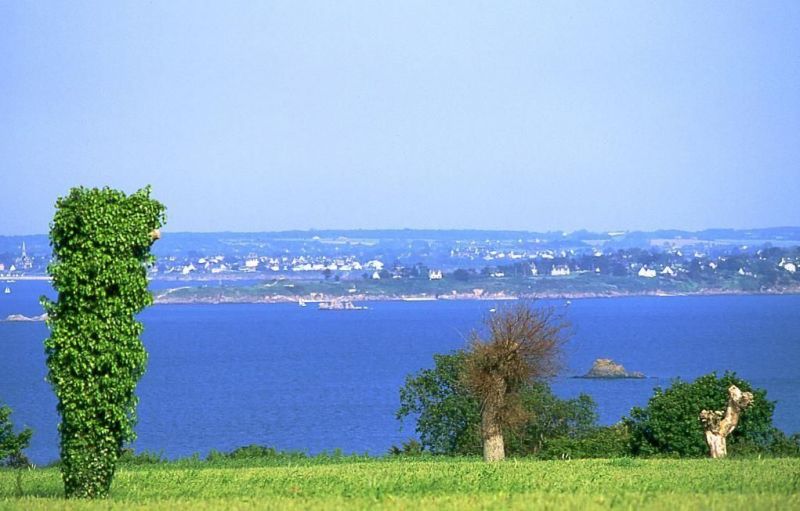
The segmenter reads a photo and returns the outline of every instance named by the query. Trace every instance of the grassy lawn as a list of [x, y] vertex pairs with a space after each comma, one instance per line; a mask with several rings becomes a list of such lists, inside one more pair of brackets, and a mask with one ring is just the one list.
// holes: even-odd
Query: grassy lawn
[[556, 461], [514, 460], [489, 466], [476, 459], [397, 459], [349, 460], [336, 463], [301, 462], [274, 466], [249, 466], [239, 463], [173, 463], [120, 468], [115, 478], [110, 499], [93, 502], [63, 500], [60, 473], [54, 468], [29, 470], [22, 473], [0, 468], [0, 510], [12, 509], [29, 510], [226, 509], [437, 509], [642, 509], [800, 509], [800, 459], [660, 460], [625, 459]]

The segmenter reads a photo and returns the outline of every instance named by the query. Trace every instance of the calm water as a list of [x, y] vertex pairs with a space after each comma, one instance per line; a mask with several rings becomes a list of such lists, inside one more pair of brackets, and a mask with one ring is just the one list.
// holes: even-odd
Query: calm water
[[[370, 303], [370, 311], [326, 312], [289, 305], [162, 305], [149, 308], [141, 317], [145, 325], [144, 341], [150, 354], [148, 370], [137, 388], [140, 398], [137, 449], [162, 451], [169, 457], [205, 454], [212, 448], [224, 450], [251, 443], [316, 452], [338, 448], [348, 452], [379, 454], [413, 435], [413, 425], [402, 426], [393, 418], [398, 405], [398, 390], [407, 374], [432, 365], [432, 355], [464, 346], [467, 334], [494, 304], [475, 302]], [[568, 346], [565, 375], [552, 383], [556, 393], [565, 398], [586, 391], [598, 402], [601, 423], [612, 424], [636, 405], [644, 405], [656, 385], [667, 385], [674, 376], [690, 379], [713, 370], [733, 369], [778, 401], [774, 422], [786, 432], [800, 431], [800, 296], [733, 296], [717, 297], [631, 298], [575, 300], [566, 310], [575, 332]], [[14, 424], [31, 426], [35, 431], [29, 454], [39, 464], [58, 457], [55, 399], [44, 377], [46, 373], [42, 342], [48, 331], [43, 323], [1, 323], [0, 328], [0, 401], [12, 406]], [[15, 282], [10, 295], [0, 294], [0, 318], [12, 313], [40, 314], [37, 297], [49, 289], [46, 283]], [[645, 380], [591, 381], [567, 377], [584, 373], [598, 357], [610, 357], [651, 377]]]

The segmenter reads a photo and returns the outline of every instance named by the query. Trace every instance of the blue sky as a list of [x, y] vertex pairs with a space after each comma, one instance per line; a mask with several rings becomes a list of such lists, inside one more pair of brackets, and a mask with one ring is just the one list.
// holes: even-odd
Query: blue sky
[[634, 229], [800, 225], [800, 2], [260, 2], [114, 2], [0, 2], [0, 234], [45, 233], [56, 198], [75, 185], [118, 187], [130, 192], [148, 183], [168, 208], [168, 231], [246, 231], [321, 228], [363, 228]]

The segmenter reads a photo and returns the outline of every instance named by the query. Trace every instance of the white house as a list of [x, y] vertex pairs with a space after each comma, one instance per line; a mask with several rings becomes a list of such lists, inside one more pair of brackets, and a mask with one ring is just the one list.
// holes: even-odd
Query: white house
[[641, 277], [648, 278], [652, 278], [656, 277], [656, 270], [647, 268], [646, 266], [642, 266], [637, 274]]
[[790, 273], [795, 273], [797, 270], [797, 265], [791, 261], [784, 258], [782, 258], [779, 264], [779, 267], [783, 268], [785, 270]]
[[183, 275], [187, 275], [192, 272], [196, 271], [196, 267], [190, 262], [189, 265], [184, 266], [182, 269], [182, 273]]
[[379, 271], [383, 270], [384, 266], [384, 263], [378, 260], [371, 260], [365, 264], [366, 269], [371, 269], [375, 270], [379, 272]]
[[440, 280], [444, 277], [441, 270], [429, 270], [428, 277], [429, 275], [429, 280]]
[[5, 265], [2, 263], [0, 263], [0, 271], [4, 271], [5, 269]]
[[532, 276], [537, 276], [538, 274], [538, 270], [535, 264], [536, 263], [531, 263], [530, 267], [530, 271]]
[[567, 276], [571, 274], [569, 267], [566, 265], [557, 265], [552, 268], [551, 272], [551, 276]]
[[665, 266], [661, 272], [660, 271], [661, 275], [670, 276], [675, 276], [676, 272], [669, 266]]
[[373, 273], [371, 278], [374, 280], [380, 280], [381, 278], [380, 273], [377, 271], [373, 272]]
[[248, 257], [245, 261], [245, 268], [247, 268], [254, 269], [258, 267], [259, 263], [259, 259], [255, 256], [248, 256]]

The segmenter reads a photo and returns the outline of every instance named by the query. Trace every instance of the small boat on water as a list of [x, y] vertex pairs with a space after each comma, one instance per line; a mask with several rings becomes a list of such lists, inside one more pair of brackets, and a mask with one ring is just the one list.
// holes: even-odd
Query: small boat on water
[[354, 305], [351, 301], [345, 300], [330, 300], [332, 301], [319, 302], [319, 310], [365, 310], [368, 308], [365, 306], [360, 306]]
[[299, 300], [298, 298], [298, 305], [302, 307], [306, 307], [307, 305], [306, 301], [304, 299], [300, 298]]
[[10, 287], [6, 286], [8, 287], [5, 287], [4, 294], [11, 294], [12, 291], [11, 291]]

